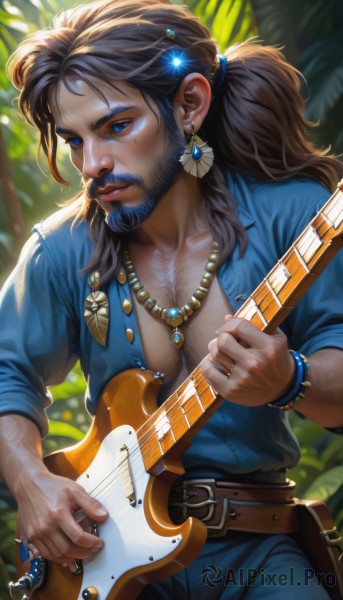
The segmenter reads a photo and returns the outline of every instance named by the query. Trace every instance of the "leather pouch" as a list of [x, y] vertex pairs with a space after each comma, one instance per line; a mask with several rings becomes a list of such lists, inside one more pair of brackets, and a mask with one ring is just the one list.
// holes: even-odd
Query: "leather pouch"
[[322, 502], [314, 500], [302, 500], [294, 499], [298, 506], [299, 530], [294, 536], [297, 542], [309, 558], [316, 572], [316, 576], [321, 583], [326, 589], [332, 600], [343, 600], [343, 549], [340, 536], [336, 528], [331, 514], [326, 504]]

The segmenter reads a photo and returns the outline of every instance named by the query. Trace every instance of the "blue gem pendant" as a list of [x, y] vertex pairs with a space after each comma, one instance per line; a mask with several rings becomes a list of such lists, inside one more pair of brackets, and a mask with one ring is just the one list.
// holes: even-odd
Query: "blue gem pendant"
[[196, 141], [193, 141], [192, 150], [192, 154], [191, 152], [192, 157], [195, 161], [199, 161], [201, 158], [203, 154], [203, 153], [201, 149], [197, 144]]
[[180, 349], [183, 345], [184, 341], [184, 336], [178, 328], [178, 325], [180, 325], [184, 322], [184, 318], [180, 311], [180, 309], [176, 307], [172, 307], [166, 311], [165, 316], [165, 320], [167, 324], [173, 328], [172, 336], [172, 340], [173, 344], [176, 349]]
[[175, 307], [171, 307], [173, 308], [168, 309], [165, 314], [165, 320], [167, 324], [175, 328], [176, 328], [183, 323], [184, 319], [184, 318], [181, 313], [179, 308]]
[[184, 340], [184, 336], [180, 330], [176, 327], [175, 327], [172, 333], [172, 340], [174, 347], [178, 350], [183, 346]]

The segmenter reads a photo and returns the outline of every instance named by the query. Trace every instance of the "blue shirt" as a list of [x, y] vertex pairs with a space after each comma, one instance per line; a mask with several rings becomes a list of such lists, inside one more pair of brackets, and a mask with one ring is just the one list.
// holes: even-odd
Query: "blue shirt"
[[[93, 249], [85, 221], [71, 227], [71, 219], [59, 224], [64, 213], [60, 211], [35, 228], [35, 232], [26, 245], [16, 268], [3, 287], [0, 304], [0, 413], [19, 413], [35, 421], [44, 435], [49, 427], [44, 409], [52, 402], [45, 386], [61, 382], [79, 358], [87, 384], [86, 402], [89, 412], [94, 415], [99, 397], [107, 382], [119, 372], [138, 366], [149, 368], [145, 361], [135, 313], [126, 316], [122, 309], [123, 299], [132, 297], [128, 283], [121, 284], [114, 278], [107, 288], [110, 310], [110, 320], [106, 347], [101, 346], [90, 335], [83, 315], [85, 300], [90, 291], [87, 281], [88, 273], [82, 270], [89, 262]], [[233, 173], [228, 176], [228, 185], [237, 201], [239, 216], [248, 234], [248, 249], [241, 259], [238, 244], [228, 260], [222, 264], [217, 274], [219, 282], [235, 312], [254, 290], [324, 204], [330, 195], [324, 187], [309, 179], [298, 179], [282, 183], [267, 183]], [[250, 408], [225, 401], [197, 435], [183, 457], [188, 476], [220, 476], [248, 474], [251, 479], [276, 480], [285, 469], [295, 465], [299, 457], [299, 447], [288, 423], [287, 415], [266, 405]], [[324, 347], [343, 348], [343, 304], [342, 299], [343, 255], [340, 251], [281, 326], [289, 338], [289, 346], [308, 355]], [[125, 330], [129, 327], [135, 332], [131, 344], [127, 339]]]

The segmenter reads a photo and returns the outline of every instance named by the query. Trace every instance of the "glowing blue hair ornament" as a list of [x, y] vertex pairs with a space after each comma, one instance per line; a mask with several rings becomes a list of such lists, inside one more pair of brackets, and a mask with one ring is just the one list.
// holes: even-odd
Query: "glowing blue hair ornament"
[[188, 61], [185, 53], [183, 49], [176, 49], [172, 48], [165, 51], [163, 58], [166, 70], [166, 71], [172, 79], [176, 76], [177, 77], [186, 74]]

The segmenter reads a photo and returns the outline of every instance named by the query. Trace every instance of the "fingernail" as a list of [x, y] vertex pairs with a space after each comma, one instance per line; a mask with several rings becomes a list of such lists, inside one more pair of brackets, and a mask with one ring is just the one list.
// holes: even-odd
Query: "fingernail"
[[108, 511], [103, 507], [101, 507], [97, 509], [97, 513], [100, 515], [107, 515], [108, 513]]

